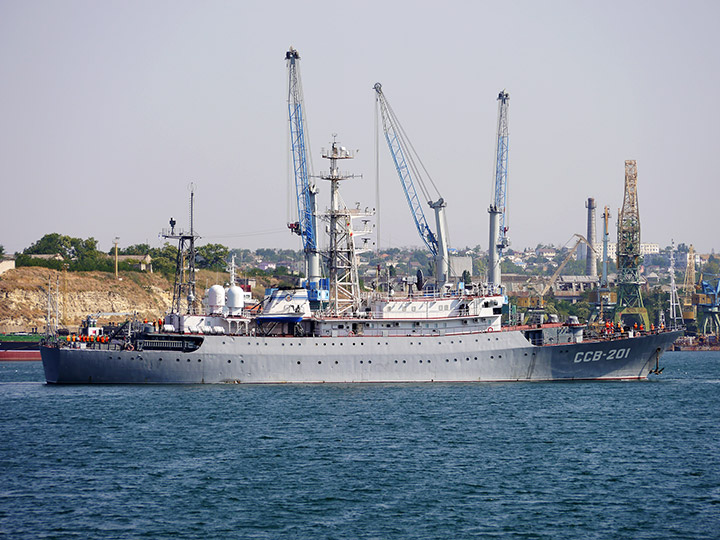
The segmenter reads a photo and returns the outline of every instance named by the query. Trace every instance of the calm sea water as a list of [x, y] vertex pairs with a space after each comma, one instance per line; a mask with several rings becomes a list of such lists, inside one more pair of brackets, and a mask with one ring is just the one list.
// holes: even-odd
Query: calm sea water
[[714, 539], [720, 536], [720, 353], [672, 353], [665, 356], [661, 380], [644, 382], [568, 383], [241, 386], [45, 386], [41, 363], [0, 363], [0, 539], [129, 538], [176, 539], [248, 538], [267, 539], [437, 539], [466, 538]]

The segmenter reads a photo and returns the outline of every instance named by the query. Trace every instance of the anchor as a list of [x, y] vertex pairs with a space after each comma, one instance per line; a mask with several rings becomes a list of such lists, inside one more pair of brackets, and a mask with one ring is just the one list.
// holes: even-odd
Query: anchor
[[659, 367], [659, 359], [661, 351], [661, 348], [657, 348], [655, 352], [655, 368], [650, 370], [648, 374], [654, 374], [659, 375], [665, 369]]

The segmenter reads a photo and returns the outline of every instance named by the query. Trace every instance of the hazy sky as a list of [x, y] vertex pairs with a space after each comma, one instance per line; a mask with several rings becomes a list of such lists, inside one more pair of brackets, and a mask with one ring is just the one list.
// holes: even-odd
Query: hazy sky
[[[622, 202], [625, 159], [637, 159], [642, 240], [667, 246], [672, 238], [706, 252], [718, 247], [718, 208], [720, 129], [720, 1], [301, 2], [141, 1], [46, 1], [0, 0], [0, 181], [0, 243], [12, 254], [51, 232], [85, 238], [93, 236], [106, 251], [118, 235], [121, 246], [145, 242], [159, 247], [158, 233], [172, 216], [188, 226], [188, 183], [196, 183], [196, 227], [204, 241], [240, 248], [275, 247], [299, 249], [299, 240], [287, 231], [288, 152], [286, 51], [292, 44], [299, 52], [315, 172], [328, 168], [319, 154], [337, 132], [340, 143], [359, 152], [347, 168], [364, 177], [344, 184], [345, 202], [375, 206], [375, 82], [379, 82], [446, 201], [451, 247], [488, 246], [487, 207], [491, 201], [498, 91], [510, 92], [509, 237], [515, 250], [545, 242], [561, 245], [585, 229], [585, 199], [595, 197], [599, 211], [609, 205], [613, 221]], [[385, 145], [380, 147], [381, 247], [421, 245]], [[320, 183], [322, 207], [328, 204], [328, 184]]]

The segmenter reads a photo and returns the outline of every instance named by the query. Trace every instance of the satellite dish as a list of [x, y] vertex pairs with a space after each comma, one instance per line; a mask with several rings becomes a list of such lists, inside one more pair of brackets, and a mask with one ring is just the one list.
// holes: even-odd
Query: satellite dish
[[422, 291], [424, 287], [425, 282], [424, 281], [424, 277], [423, 273], [421, 269], [418, 269], [416, 274], [418, 291]]

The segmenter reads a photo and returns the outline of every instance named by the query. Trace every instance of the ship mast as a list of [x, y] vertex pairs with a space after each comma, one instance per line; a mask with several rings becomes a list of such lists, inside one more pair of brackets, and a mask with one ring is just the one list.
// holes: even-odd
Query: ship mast
[[355, 312], [359, 306], [360, 292], [352, 225], [352, 213], [346, 206], [339, 194], [339, 187], [340, 181], [355, 177], [341, 172], [338, 164], [339, 160], [353, 159], [352, 153], [334, 140], [329, 150], [324, 150], [322, 157], [330, 160], [330, 167], [328, 172], [321, 174], [322, 179], [330, 181], [331, 187], [331, 198], [329, 211], [325, 216], [329, 221], [329, 227], [330, 239], [328, 253], [328, 266], [330, 282], [331, 314], [336, 315]]
[[[200, 237], [194, 232], [194, 185], [191, 183], [190, 206], [190, 233], [185, 232], [181, 229], [175, 230], [176, 221], [171, 217], [169, 222], [170, 229], [162, 229], [161, 237], [178, 241], [178, 247], [172, 305], [171, 312], [178, 314], [182, 313], [197, 314], [196, 293], [195, 261], [196, 257], [195, 246], [195, 240]], [[183, 295], [185, 302], [185, 309], [183, 309]]]

